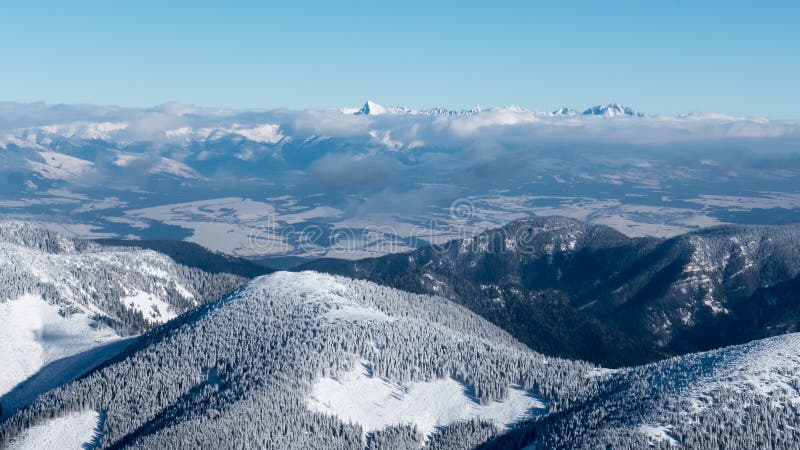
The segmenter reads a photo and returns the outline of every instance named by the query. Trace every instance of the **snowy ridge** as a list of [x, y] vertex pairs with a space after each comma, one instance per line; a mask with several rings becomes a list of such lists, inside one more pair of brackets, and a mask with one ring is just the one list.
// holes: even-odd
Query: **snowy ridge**
[[324, 318], [333, 322], [343, 321], [347, 322], [370, 321], [388, 321], [395, 320], [372, 305], [365, 305], [353, 300], [350, 296], [348, 287], [335, 277], [325, 276], [312, 272], [291, 273], [287, 272], [279, 272], [257, 281], [260, 289], [267, 289], [279, 295], [293, 296], [301, 299], [308, 304], [312, 304], [326, 311], [320, 317]]
[[[361, 107], [332, 110], [291, 111], [287, 110], [219, 110], [175, 104], [146, 109], [121, 109], [104, 114], [104, 120], [92, 119], [92, 113], [77, 114], [72, 121], [40, 124], [0, 130], [0, 148], [16, 147], [30, 149], [61, 151], [66, 148], [109, 143], [115, 149], [142, 142], [177, 145], [189, 149], [195, 144], [209, 145], [232, 138], [257, 144], [272, 146], [322, 135], [352, 136], [354, 131], [367, 132], [361, 126], [363, 116], [380, 118], [384, 128], [378, 131], [396, 134], [407, 127], [410, 120], [420, 126], [436, 125], [432, 131], [449, 129], [438, 127], [441, 123], [483, 116], [482, 121], [488, 121], [504, 112], [545, 119], [534, 123], [541, 125], [553, 125], [557, 131], [566, 121], [573, 125], [585, 124], [598, 125], [592, 118], [640, 118], [654, 126], [668, 127], [677, 126], [679, 134], [685, 127], [717, 124], [731, 132], [749, 134], [756, 132], [770, 135], [796, 131], [796, 123], [778, 121], [774, 123], [766, 119], [740, 117], [711, 112], [695, 112], [673, 116], [659, 115], [647, 116], [631, 107], [617, 103], [600, 104], [583, 109], [578, 109], [562, 106], [550, 111], [533, 111], [517, 105], [480, 107], [453, 109], [444, 107], [412, 108], [397, 106], [383, 106], [369, 99]], [[496, 125], [510, 125], [506, 119]], [[609, 121], [612, 127], [618, 121]], [[418, 140], [425, 142], [425, 135]], [[33, 124], [42, 122], [32, 119]]]
[[0, 396], [4, 395], [16, 385], [34, 374], [42, 367], [55, 360], [82, 352], [104, 343], [119, 339], [118, 334], [106, 327], [101, 326], [86, 313], [75, 313], [68, 316], [60, 315], [60, 307], [50, 304], [35, 295], [25, 295], [18, 299], [0, 303], [0, 359], [3, 363], [0, 367]]
[[128, 128], [129, 123], [125, 122], [76, 122], [67, 124], [43, 126], [40, 130], [49, 134], [69, 138], [76, 138], [94, 140], [108, 140], [113, 135]]
[[[100, 279], [107, 274], [114, 277], [112, 282], [121, 288], [118, 292], [122, 306], [127, 306], [127, 299], [137, 298], [139, 302], [146, 301], [141, 297], [144, 290], [155, 296], [148, 298], [152, 301], [157, 301], [170, 308], [164, 311], [144, 307], [144, 319], [156, 323], [164, 323], [165, 317], [174, 317], [174, 307], [162, 302], [156, 298], [167, 298], [167, 290], [174, 290], [179, 296], [176, 304], [188, 302], [192, 305], [196, 304], [194, 296], [182, 283], [175, 264], [168, 257], [153, 251], [125, 251], [117, 250], [67, 254], [48, 254], [18, 246], [0, 243], [0, 272], [5, 274], [18, 273], [32, 278], [34, 283], [40, 286], [50, 286], [52, 298], [62, 304], [67, 304], [76, 311], [86, 314], [103, 314], [103, 306], [89, 301], [102, 286], [88, 285], [84, 280]], [[139, 267], [132, 270], [131, 263]], [[6, 301], [15, 299], [6, 296]]]
[[[386, 107], [369, 100], [360, 109], [352, 108], [344, 108], [340, 110], [344, 113], [358, 115], [380, 115], [391, 114], [428, 115], [457, 117], [477, 114], [482, 112], [501, 109], [516, 113], [526, 113], [541, 116], [567, 117], [582, 116], [596, 116], [611, 118], [623, 116], [632, 117], [646, 117], [643, 113], [637, 111], [631, 107], [615, 103], [592, 106], [580, 112], [572, 108], [562, 106], [548, 113], [537, 112], [533, 113], [525, 108], [517, 105], [511, 105], [504, 107], [482, 108], [476, 108], [460, 110], [452, 110], [444, 108], [416, 109], [401, 107]], [[711, 113], [709, 114], [692, 113], [681, 115], [676, 117], [695, 120], [699, 118], [708, 119], [730, 120], [732, 116]]]
[[[307, 448], [475, 448], [489, 441], [498, 446], [549, 448], [703, 448], [724, 442], [727, 448], [791, 448], [800, 438], [800, 387], [795, 378], [800, 369], [800, 334], [789, 334], [722, 349], [677, 357], [647, 365], [610, 371], [583, 364], [542, 356], [521, 346], [506, 333], [444, 298], [411, 294], [367, 282], [306, 271], [297, 273], [281, 272], [257, 278], [234, 294], [180, 317], [142, 338], [124, 357], [47, 394], [0, 425], [0, 441], [18, 442], [31, 436], [30, 424], [44, 424], [52, 417], [70, 417], [84, 410], [73, 405], [91, 404], [105, 415], [97, 436], [101, 447], [172, 448], [302, 447]], [[565, 226], [566, 222], [551, 219], [538, 226]], [[130, 376], [148, 372], [148, 377]]]
[[684, 394], [698, 410], [714, 406], [713, 394], [720, 390], [754, 394], [769, 400], [777, 405], [800, 406], [800, 386], [797, 382], [797, 375], [800, 370], [800, 334], [794, 333], [757, 341], [739, 346], [732, 347], [694, 356], [694, 358], [713, 358], [719, 361], [712, 372], [704, 376]]
[[[533, 349], [612, 367], [636, 365], [674, 355], [717, 348], [796, 330], [799, 322], [794, 310], [797, 279], [800, 273], [800, 228], [795, 225], [773, 226], [725, 226], [710, 228], [667, 239], [632, 238], [606, 226], [553, 216], [520, 219], [468, 238], [463, 238], [405, 253], [352, 261], [321, 260], [308, 263], [302, 268], [368, 279], [411, 291], [440, 295], [468, 306], [473, 311], [492, 320], [503, 319], [499, 324]], [[532, 325], [529, 318], [537, 315], [597, 320], [608, 328], [592, 331], [578, 323]], [[570, 302], [568, 307], [539, 300], [556, 296]], [[578, 336], [585, 330], [594, 336]]]
[[621, 117], [645, 117], [645, 115], [628, 106], [623, 105], [616, 103], [611, 103], [606, 105], [599, 105], [588, 108], [582, 112], [582, 116], [600, 116], [608, 118]]
[[[423, 382], [400, 384], [371, 374], [372, 363], [362, 360], [353, 369], [334, 378], [327, 377], [317, 380], [307, 401], [311, 409], [337, 416], [344, 421], [361, 424], [365, 433], [382, 429], [388, 426], [414, 423], [422, 434], [429, 438], [435, 428], [466, 420], [477, 419], [494, 422], [502, 428], [528, 417], [530, 412], [535, 410], [540, 414], [546, 410], [545, 405], [533, 395], [521, 389], [509, 387], [507, 399], [482, 404], [469, 393], [467, 387], [449, 377]], [[255, 285], [276, 295], [296, 297], [322, 311], [318, 318], [335, 322], [386, 322], [415, 320], [413, 314], [408, 317], [393, 317], [378, 309], [380, 304], [373, 304], [353, 295], [352, 285], [342, 278], [311, 272], [290, 273], [279, 272], [255, 281]]]
[[137, 334], [171, 319], [186, 310], [232, 289], [242, 282], [241, 278], [225, 274], [213, 275], [180, 265], [162, 253], [134, 248], [109, 247], [73, 239], [21, 222], [0, 222], [0, 345], [0, 360], [5, 361], [0, 370], [0, 396], [50, 362], [88, 350], [126, 335]]
[[277, 144], [287, 137], [280, 131], [280, 125], [271, 123], [257, 124], [251, 126], [236, 124], [230, 127], [217, 127], [219, 128], [207, 127], [195, 128], [187, 126], [164, 131], [164, 135], [169, 141], [186, 143], [208, 141], [217, 141], [230, 136], [237, 136], [253, 142], [264, 144]]
[[37, 154], [42, 159], [38, 160], [27, 160], [29, 168], [40, 175], [44, 178], [52, 180], [67, 180], [76, 179], [89, 173], [92, 169], [93, 163], [82, 159], [73, 157], [65, 154], [52, 151], [42, 151]]
[[562, 116], [569, 117], [578, 116], [580, 113], [576, 110], [572, 108], [566, 107], [559, 107], [551, 112], [550, 115], [555, 116]]
[[362, 115], [374, 115], [396, 114], [394, 115], [402, 114], [428, 116], [441, 116], [458, 117], [471, 115], [480, 113], [483, 109], [479, 107], [468, 109], [454, 110], [440, 107], [417, 109], [402, 107], [387, 107], [377, 104], [369, 99], [360, 109], [352, 108], [343, 108], [339, 110], [345, 114]]
[[796, 381], [800, 368], [800, 334], [793, 333], [703, 353], [687, 355], [615, 373], [606, 387], [607, 392], [600, 392], [596, 398], [571, 414], [547, 425], [539, 437], [540, 446], [552, 446], [569, 436], [567, 448], [581, 448], [586, 445], [630, 449], [652, 446], [703, 448], [715, 442], [725, 442], [727, 448], [793, 448], [800, 437], [800, 430], [793, 426], [800, 420], [800, 387]]
[[164, 174], [186, 179], [203, 179], [194, 169], [185, 164], [175, 160], [163, 157], [157, 157], [153, 158], [146, 155], [121, 152], [117, 152], [114, 164], [119, 167], [127, 167], [136, 164], [149, 166], [149, 173], [154, 174]]
[[[590, 365], [546, 357], [529, 351], [504, 332], [470, 312], [442, 298], [411, 294], [367, 282], [310, 272], [294, 273], [281, 272], [257, 278], [231, 295], [182, 316], [151, 332], [128, 348], [126, 356], [39, 398], [34, 404], [20, 410], [0, 425], [0, 442], [23, 435], [32, 423], [41, 423], [46, 417], [67, 415], [75, 405], [91, 404], [105, 413], [100, 436], [100, 447], [120, 445], [136, 448], [357, 448], [372, 447], [398, 448], [405, 441], [415, 448], [453, 440], [463, 443], [457, 447], [475, 447], [503, 433], [508, 425], [567, 407], [592, 392], [601, 380]], [[332, 310], [347, 320], [330, 317]]]

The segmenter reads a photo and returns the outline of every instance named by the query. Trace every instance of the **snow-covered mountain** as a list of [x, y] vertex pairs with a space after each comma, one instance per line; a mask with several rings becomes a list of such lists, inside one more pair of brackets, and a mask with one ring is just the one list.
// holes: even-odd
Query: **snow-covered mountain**
[[[406, 114], [459, 116], [475, 114], [485, 111], [489, 111], [497, 108], [476, 108], [465, 110], [452, 110], [444, 108], [416, 109], [401, 107], [386, 107], [369, 100], [360, 109], [352, 108], [342, 108], [342, 112], [359, 115]], [[534, 113], [539, 116], [571, 117], [576, 116], [598, 116], [608, 118], [623, 116], [634, 117], [647, 117], [643, 113], [636, 111], [634, 108], [616, 103], [610, 103], [589, 107], [582, 112], [572, 108], [563, 106], [555, 109], [548, 113]], [[730, 116], [715, 114], [707, 114], [702, 118], [711, 119], [715, 118], [729, 120]], [[529, 112], [524, 108], [513, 105], [504, 108], [510, 111], [517, 112]], [[676, 116], [678, 118], [697, 119], [697, 113]]]
[[619, 117], [645, 117], [645, 114], [637, 111], [630, 107], [616, 103], [612, 103], [605, 105], [599, 105], [588, 108], [582, 112], [582, 115], [587, 116], [599, 116], [608, 118]]
[[402, 107], [387, 107], [377, 104], [369, 99], [360, 109], [350, 108], [344, 108], [340, 110], [344, 113], [356, 115], [370, 115], [372, 116], [390, 114], [400, 115], [404, 114], [408, 115], [431, 116], [459, 117], [477, 114], [484, 110], [479, 107], [456, 110], [440, 107], [417, 109]]
[[[465, 109], [384, 107], [369, 101], [360, 115], [333, 110], [218, 110], [171, 104], [146, 109], [85, 106], [4, 104], [0, 108], [0, 217], [69, 226], [83, 236], [185, 239], [242, 256], [254, 256], [250, 240], [269, 233], [274, 246], [256, 257], [287, 253], [296, 258], [335, 254], [326, 235], [309, 248], [299, 230], [316, 225], [325, 233], [343, 225], [354, 228], [354, 236], [371, 236], [361, 231], [371, 226], [392, 227], [405, 250], [416, 247], [409, 232], [433, 219], [449, 228], [465, 228], [448, 217], [449, 205], [462, 196], [482, 205], [467, 227], [470, 234], [540, 210], [611, 224], [633, 235], [673, 235], [713, 223], [761, 222], [758, 211], [774, 207], [792, 210], [787, 215], [768, 216], [773, 222], [793, 220], [800, 210], [794, 187], [800, 162], [783, 156], [795, 148], [800, 126], [797, 122], [724, 117], [711, 115], [676, 117], [652, 116], [626, 120], [573, 114], [574, 110], [562, 109], [553, 114], [514, 106]], [[183, 204], [211, 202], [240, 197], [259, 211], [184, 210]], [[349, 258], [387, 253], [367, 242], [348, 248]], [[408, 199], [387, 215], [385, 196]], [[736, 214], [728, 214], [719, 202], [739, 202]], [[446, 230], [435, 230], [432, 243], [454, 236]], [[742, 153], [734, 157], [725, 147], [733, 140]], [[726, 197], [709, 204], [703, 196], [710, 192]], [[625, 108], [614, 106], [600, 110], [625, 113]], [[462, 188], [440, 188], [439, 183]]]
[[730, 226], [711, 228], [667, 239], [630, 238], [609, 227], [558, 217], [536, 217], [521, 219], [469, 238], [398, 254], [353, 261], [322, 259], [300, 267], [367, 279], [405, 290], [445, 296], [462, 304], [506, 330], [532, 348], [543, 353], [587, 360], [610, 366], [628, 365], [656, 360], [671, 355], [711, 349], [772, 335], [800, 330], [797, 290], [800, 274], [800, 229], [797, 225], [779, 226]]
[[[401, 107], [386, 107], [369, 100], [360, 109], [350, 108], [345, 108], [340, 111], [356, 115], [375, 115], [395, 114], [459, 116], [478, 114], [483, 111], [490, 111], [497, 108], [477, 108], [466, 110], [451, 110], [444, 108], [416, 109]], [[616, 103], [610, 103], [603, 105], [598, 105], [585, 109], [582, 113], [572, 108], [566, 107], [560, 107], [548, 113], [534, 113], [539, 116], [571, 117], [576, 116], [598, 116], [608, 118], [623, 116], [632, 117], [647, 117], [641, 113], [630, 107]], [[530, 111], [519, 106], [513, 105], [503, 108], [509, 111], [521, 113]], [[678, 117], [694, 118], [687, 114]]]
[[378, 115], [387, 113], [390, 110], [370, 100], [368, 100], [362, 107], [362, 108], [355, 112], [355, 114], [366, 115]]
[[123, 337], [138, 334], [175, 317], [188, 309], [214, 299], [234, 289], [245, 281], [243, 277], [227, 273], [212, 273], [179, 264], [164, 253], [132, 247], [117, 247], [66, 238], [62, 235], [21, 222], [0, 222], [0, 361], [0, 396], [7, 394], [16, 385], [54, 361], [111, 343]]
[[256, 279], [231, 295], [179, 317], [131, 342], [124, 355], [65, 385], [48, 392], [0, 423], [0, 442], [12, 448], [32, 448], [43, 441], [108, 448], [240, 448], [244, 447], [381, 449], [398, 448], [461, 449], [486, 445], [490, 448], [672, 448], [793, 448], [800, 436], [794, 425], [800, 421], [800, 390], [795, 378], [800, 369], [800, 334], [789, 334], [708, 352], [682, 356], [639, 367], [609, 370], [536, 354], [478, 316], [442, 298], [411, 294], [365, 282], [311, 272], [291, 273], [281, 272]]
[[0, 425], [0, 441], [20, 445], [45, 430], [27, 431], [31, 426], [48, 425], [60, 420], [86, 424], [74, 431], [84, 437], [96, 428], [98, 447], [157, 448], [396, 448], [400, 447], [471, 448], [505, 432], [514, 423], [550, 412], [563, 411], [594, 392], [599, 379], [589, 364], [544, 357], [531, 351], [499, 329], [465, 309], [442, 298], [410, 294], [370, 283], [308, 272], [290, 273], [282, 272], [258, 278], [234, 294], [200, 308], [144, 335], [128, 348], [126, 355], [67, 385], [47, 393]]
[[604, 448], [627, 449], [654, 448], [712, 448], [745, 449], [766, 448], [787, 449], [796, 448], [800, 433], [796, 426], [800, 421], [800, 390], [796, 377], [800, 370], [800, 334], [794, 333], [709, 352], [679, 357], [658, 363], [615, 373], [593, 400], [570, 412], [536, 424], [536, 448]]
[[570, 117], [577, 116], [581, 113], [573, 108], [565, 107], [559, 107], [551, 112], [550, 115], [555, 116]]

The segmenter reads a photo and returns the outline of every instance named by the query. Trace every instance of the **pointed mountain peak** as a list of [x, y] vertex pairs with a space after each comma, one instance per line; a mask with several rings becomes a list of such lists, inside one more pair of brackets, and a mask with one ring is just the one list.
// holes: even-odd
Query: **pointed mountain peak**
[[646, 116], [630, 107], [616, 103], [610, 103], [606, 105], [600, 105], [594, 106], [585, 110], [581, 115], [590, 116], [615, 117], [625, 116], [632, 117], [642, 117]]
[[367, 115], [377, 115], [384, 114], [388, 112], [387, 108], [384, 107], [370, 100], [369, 100], [354, 114]]

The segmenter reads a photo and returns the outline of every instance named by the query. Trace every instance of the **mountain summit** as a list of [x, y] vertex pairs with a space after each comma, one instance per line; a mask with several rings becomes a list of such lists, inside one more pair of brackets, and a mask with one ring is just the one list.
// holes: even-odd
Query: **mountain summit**
[[386, 114], [388, 111], [388, 109], [370, 100], [368, 100], [362, 107], [362, 108], [355, 112], [355, 114], [362, 115], [375, 115]]
[[618, 116], [639, 117], [645, 117], [644, 114], [637, 111], [630, 107], [616, 103], [611, 103], [607, 105], [599, 105], [591, 107], [583, 111], [582, 115], [587, 116], [618, 117]]
[[566, 107], [559, 107], [551, 112], [550, 115], [555, 116], [573, 116], [580, 115], [578, 111], [572, 108]]

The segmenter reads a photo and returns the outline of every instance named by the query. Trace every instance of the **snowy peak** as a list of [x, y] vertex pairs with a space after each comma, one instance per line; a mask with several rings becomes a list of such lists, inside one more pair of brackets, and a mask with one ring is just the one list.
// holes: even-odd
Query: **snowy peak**
[[385, 114], [390, 111], [386, 108], [370, 100], [369, 100], [362, 106], [363, 107], [354, 113], [357, 115], [378, 115]]
[[[383, 115], [387, 114], [421, 116], [436, 116], [459, 117], [477, 114], [482, 112], [482, 108], [478, 107], [454, 110], [443, 107], [436, 107], [420, 109], [416, 109], [399, 106], [392, 106], [386, 107], [369, 100], [360, 109], [348, 108], [339, 109], [345, 114], [362, 115]], [[524, 109], [515, 105], [503, 108], [504, 109], [516, 112], [524, 112]]]
[[555, 116], [565, 116], [567, 117], [576, 116], [580, 113], [578, 111], [572, 108], [566, 107], [559, 107], [551, 112], [550, 115]]
[[[34, 424], [59, 415], [66, 405], [94, 405], [105, 414], [101, 446], [105, 448], [124, 441], [146, 448], [182, 448], [188, 436], [197, 448], [424, 448], [476, 448], [522, 421], [571, 406], [577, 398], [587, 397], [596, 387], [591, 365], [541, 356], [527, 349], [497, 327], [443, 298], [417, 295], [363, 281], [311, 272], [281, 272], [261, 277], [207, 307], [195, 309], [130, 345], [125, 354], [37, 402], [0, 423], [0, 438], [21, 436]], [[224, 414], [207, 415], [209, 403]], [[197, 433], [197, 417], [203, 417], [202, 431]], [[147, 424], [147, 434], [140, 439], [142, 424]], [[144, 386], [136, 376], [148, 373]], [[158, 412], [180, 410], [180, 414], [162, 414]]]
[[[536, 429], [537, 445], [530, 448], [704, 448], [717, 446], [716, 442], [726, 442], [726, 448], [735, 449], [764, 448], [795, 448], [800, 435], [794, 427], [783, 427], [782, 424], [796, 424], [800, 418], [796, 406], [800, 400], [800, 392], [795, 381], [800, 365], [800, 335], [793, 333], [713, 351], [688, 355], [610, 374], [617, 379], [606, 385], [615, 387], [599, 394], [601, 401], [588, 403]], [[743, 413], [747, 415], [747, 423], [741, 420]]]
[[[345, 109], [341, 111], [357, 115], [373, 115], [396, 114], [426, 115], [443, 116], [463, 116], [476, 114], [481, 112], [482, 108], [477, 108], [462, 110], [452, 110], [445, 108], [414, 109], [401, 107], [386, 107], [369, 100], [359, 109]], [[645, 115], [630, 107], [617, 103], [593, 106], [581, 112], [572, 108], [562, 106], [549, 113], [550, 116], [558, 117], [591, 116], [597, 116], [610, 118], [617, 117], [645, 117]], [[490, 108], [490, 110], [501, 110], [516, 113], [528, 113], [528, 109], [515, 105], [512, 105], [500, 108]]]
[[616, 103], [612, 103], [605, 105], [599, 105], [591, 107], [583, 111], [582, 115], [587, 116], [599, 116], [611, 118], [614, 117], [645, 117], [644, 114], [637, 111], [630, 107]]

